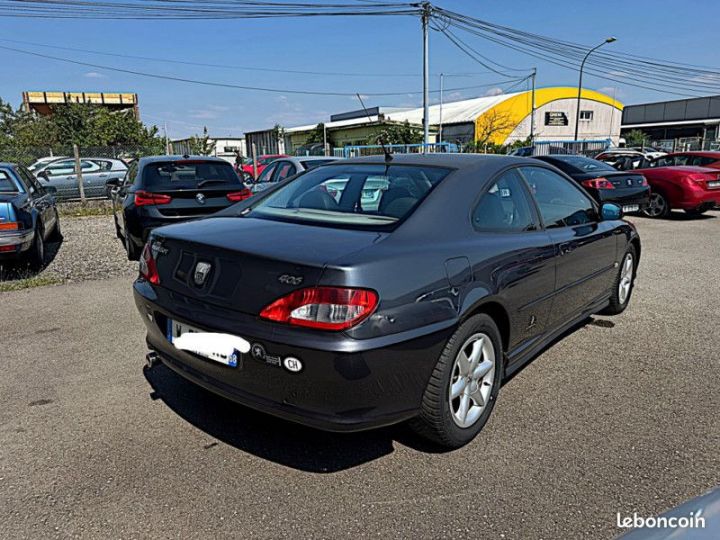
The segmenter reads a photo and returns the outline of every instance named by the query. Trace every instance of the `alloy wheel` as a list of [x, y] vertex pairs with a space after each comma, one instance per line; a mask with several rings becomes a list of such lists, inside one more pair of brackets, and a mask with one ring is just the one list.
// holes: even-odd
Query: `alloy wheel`
[[624, 304], [628, 299], [630, 292], [632, 283], [634, 263], [632, 253], [627, 253], [623, 261], [620, 276], [620, 280], [618, 286], [618, 299], [620, 304]]
[[448, 396], [451, 416], [456, 425], [462, 428], [468, 428], [475, 424], [487, 406], [493, 387], [495, 371], [495, 351], [491, 338], [483, 333], [476, 333], [467, 339], [456, 356], [450, 380]]
[[653, 193], [650, 198], [649, 205], [645, 211], [648, 216], [653, 217], [657, 217], [661, 215], [665, 212], [666, 206], [667, 204], [665, 200], [661, 195], [657, 193]]

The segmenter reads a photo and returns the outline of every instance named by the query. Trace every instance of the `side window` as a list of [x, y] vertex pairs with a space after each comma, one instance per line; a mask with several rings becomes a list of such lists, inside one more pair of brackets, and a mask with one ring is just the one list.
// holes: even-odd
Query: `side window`
[[18, 174], [23, 182], [31, 193], [36, 193], [40, 196], [47, 194], [43, 186], [38, 182], [32, 174], [23, 167], [18, 167], [17, 170]]
[[278, 163], [277, 172], [273, 178], [273, 182], [279, 182], [290, 176], [294, 175], [296, 173], [296, 169], [295, 165], [290, 162], [283, 162]]
[[64, 160], [54, 163], [50, 164], [45, 170], [50, 176], [69, 175], [74, 173], [74, 160]]
[[265, 168], [259, 176], [257, 182], [260, 183], [265, 183], [270, 182], [273, 173], [277, 167], [277, 164], [273, 163]]
[[473, 226], [479, 231], [516, 232], [536, 230], [538, 226], [532, 208], [532, 204], [528, 197], [522, 179], [516, 170], [512, 169], [502, 174], [484, 194], [472, 214]]
[[550, 170], [538, 167], [521, 167], [520, 170], [527, 183], [540, 211], [541, 216], [546, 228], [556, 228], [568, 226], [576, 226], [591, 223], [597, 220], [595, 208], [592, 200], [588, 197], [571, 181]]

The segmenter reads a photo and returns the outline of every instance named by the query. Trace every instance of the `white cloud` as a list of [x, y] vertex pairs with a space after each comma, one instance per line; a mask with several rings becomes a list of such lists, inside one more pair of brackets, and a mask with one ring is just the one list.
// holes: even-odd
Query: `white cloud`
[[500, 95], [504, 93], [503, 89], [499, 87], [494, 87], [487, 90], [484, 95], [487, 96], [495, 96]]
[[83, 76], [87, 78], [102, 79], [107, 78], [107, 76], [101, 73], [92, 71], [84, 74]]
[[605, 94], [611, 97], [618, 98], [624, 94], [618, 87], [612, 86], [606, 86], [598, 89], [598, 92]]

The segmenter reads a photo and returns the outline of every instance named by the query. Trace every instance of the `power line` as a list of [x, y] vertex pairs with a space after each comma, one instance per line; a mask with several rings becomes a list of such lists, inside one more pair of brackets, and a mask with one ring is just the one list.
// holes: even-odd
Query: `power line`
[[[234, 84], [188, 78], [177, 76], [163, 75], [81, 61], [0, 45], [0, 49], [52, 60], [99, 69], [158, 79], [208, 86], [283, 94], [348, 97], [354, 96], [358, 92], [339, 92], [273, 88]], [[379, 93], [375, 92], [362, 92], [363, 95], [374, 97], [381, 97], [402, 96], [420, 93], [417, 89], [412, 91]], [[477, 89], [506, 83], [510, 80], [449, 89], [445, 91], [460, 91]], [[440, 90], [432, 90], [431, 93], [436, 93]]]
[[[421, 74], [399, 73], [374, 73], [340, 72], [311, 71], [288, 69], [271, 68], [252, 66], [245, 66], [229, 64], [220, 64], [173, 59], [117, 53], [56, 45], [3, 38], [0, 38], [0, 42], [11, 43], [95, 55], [137, 60], [141, 60], [173, 64], [223, 69], [280, 73], [321, 76], [331, 76], [336, 77], [340, 76], [355, 77], [385, 77], [420, 78]], [[488, 70], [488, 71], [465, 73], [446, 73], [445, 76], [452, 77], [471, 77], [497, 72]], [[440, 74], [432, 74], [436, 76]]]

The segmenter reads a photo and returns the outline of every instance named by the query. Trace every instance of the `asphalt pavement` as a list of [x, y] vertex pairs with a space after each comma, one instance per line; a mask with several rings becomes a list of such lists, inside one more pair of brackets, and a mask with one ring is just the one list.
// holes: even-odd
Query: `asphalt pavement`
[[720, 285], [720, 211], [701, 219], [686, 219], [681, 213], [662, 221], [634, 218], [644, 243], [639, 276], [630, 308], [618, 318], [597, 317], [543, 353], [503, 387], [489, 424], [475, 441], [459, 451], [439, 452], [401, 426], [352, 435], [327, 434], [255, 413], [199, 389], [163, 367], [144, 370], [144, 327], [133, 305], [129, 276], [0, 294], [0, 538], [83, 538], [288, 538], [612, 538], [618, 535], [615, 513], [653, 516], [720, 483]]

